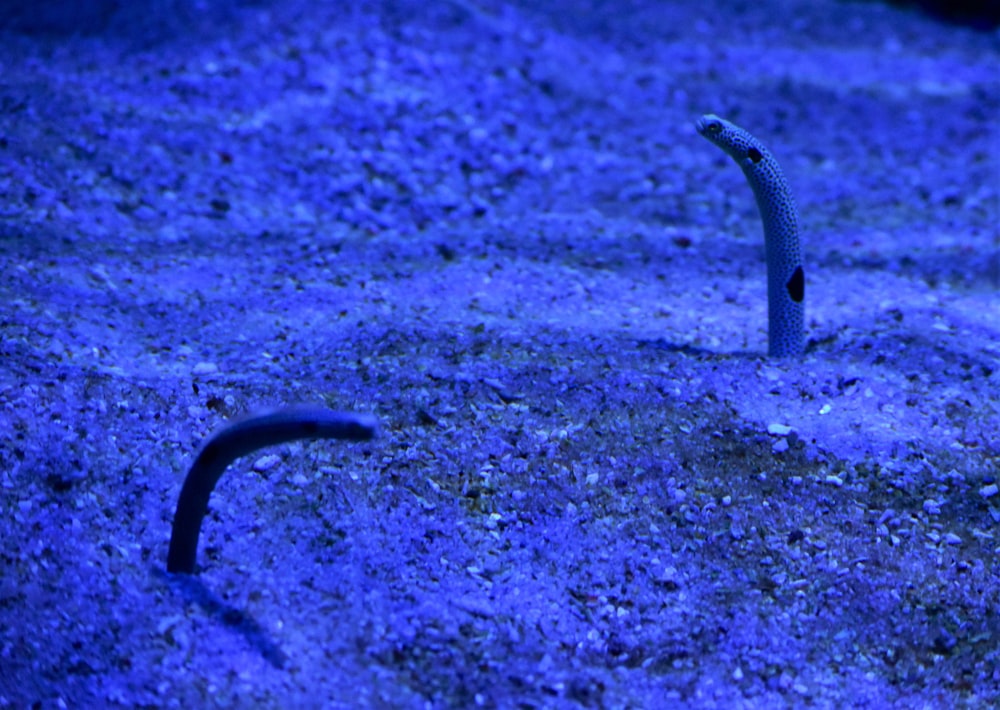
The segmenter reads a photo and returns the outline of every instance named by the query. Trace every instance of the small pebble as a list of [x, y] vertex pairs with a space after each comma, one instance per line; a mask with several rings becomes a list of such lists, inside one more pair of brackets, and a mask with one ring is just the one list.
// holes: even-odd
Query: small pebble
[[205, 362], [199, 362], [194, 367], [192, 371], [194, 375], [199, 375], [212, 374], [218, 372], [218, 367], [215, 363]]
[[280, 456], [273, 454], [267, 454], [257, 459], [251, 468], [258, 473], [264, 473], [274, 468], [279, 464], [281, 460]]
[[152, 208], [146, 205], [141, 205], [131, 214], [137, 221], [146, 222], [156, 219], [158, 216], [157, 212]]

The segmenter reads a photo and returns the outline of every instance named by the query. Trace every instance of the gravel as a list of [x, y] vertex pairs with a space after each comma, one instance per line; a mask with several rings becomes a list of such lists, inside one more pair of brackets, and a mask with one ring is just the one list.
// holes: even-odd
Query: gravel
[[[305, 3], [299, 0], [178, 16], [155, 32], [131, 14], [83, 37], [0, 36], [0, 707], [887, 707], [986, 707], [1000, 702], [998, 529], [1000, 440], [1000, 181], [997, 174], [1000, 37], [880, 4], [801, 0], [766, 3], [625, 1]], [[775, 152], [796, 195], [804, 228], [808, 353], [800, 361], [766, 359], [765, 271], [760, 223], [748, 186], [728, 159], [697, 136], [693, 120], [710, 111], [747, 127]], [[202, 533], [197, 577], [164, 572], [171, 522], [183, 478], [206, 436], [248, 413], [303, 401], [378, 415], [383, 433], [371, 443], [293, 443], [237, 460], [215, 490]]]

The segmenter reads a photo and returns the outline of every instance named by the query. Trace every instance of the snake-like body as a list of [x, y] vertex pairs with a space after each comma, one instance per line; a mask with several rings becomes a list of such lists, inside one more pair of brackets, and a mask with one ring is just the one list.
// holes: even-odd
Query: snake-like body
[[199, 535], [211, 493], [225, 469], [236, 459], [264, 447], [300, 439], [344, 439], [354, 441], [369, 440], [376, 434], [378, 427], [377, 420], [371, 415], [338, 412], [312, 406], [299, 406], [245, 419], [229, 426], [211, 437], [197, 457], [186, 478], [179, 497], [174, 518], [167, 563], [168, 572], [194, 574]]
[[768, 277], [769, 345], [769, 356], [798, 356], [804, 352], [804, 296], [805, 284], [796, 205], [783, 173], [774, 157], [762, 143], [744, 129], [714, 115], [709, 114], [701, 117], [696, 124], [697, 131], [733, 158], [742, 170], [753, 191], [763, 224]]

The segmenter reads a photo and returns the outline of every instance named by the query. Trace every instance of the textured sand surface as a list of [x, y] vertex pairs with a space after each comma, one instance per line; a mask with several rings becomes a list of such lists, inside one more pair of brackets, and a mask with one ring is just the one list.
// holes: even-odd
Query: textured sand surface
[[[876, 4], [807, 0], [763, 2], [288, 2], [145, 26], [72, 40], [0, 36], [0, 707], [251, 707], [984, 707], [1000, 701], [1000, 492], [1000, 134], [1000, 38]], [[236, 462], [218, 484], [202, 534], [198, 577], [170, 577], [164, 570], [174, 506], [187, 469], [207, 435], [242, 414], [300, 401], [378, 415], [383, 432], [373, 443], [301, 443], [269, 448]], [[693, 130], [696, 117], [711, 111], [751, 130], [778, 158], [798, 200], [805, 250], [807, 354], [802, 360], [766, 359], [766, 279], [760, 221], [741, 171]]]

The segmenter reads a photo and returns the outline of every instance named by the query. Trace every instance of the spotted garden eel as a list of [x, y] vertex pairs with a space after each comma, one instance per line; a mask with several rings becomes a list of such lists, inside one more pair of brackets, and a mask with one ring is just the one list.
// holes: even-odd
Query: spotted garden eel
[[374, 437], [378, 428], [377, 420], [371, 415], [337, 412], [317, 407], [299, 406], [245, 419], [225, 428], [210, 438], [195, 460], [185, 480], [177, 503], [167, 561], [167, 571], [173, 573], [194, 574], [198, 541], [203, 520], [206, 513], [210, 495], [225, 469], [236, 459], [264, 447], [301, 439], [338, 439], [354, 441], [368, 440]]
[[753, 191], [763, 224], [768, 277], [769, 355], [776, 357], [801, 355], [804, 350], [804, 299], [805, 283], [795, 202], [782, 172], [775, 158], [761, 142], [745, 130], [710, 113], [701, 117], [695, 125], [699, 133], [727, 153], [741, 168]]

